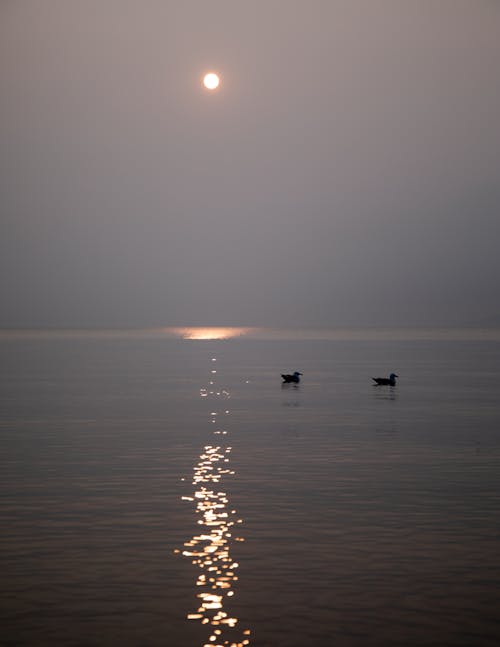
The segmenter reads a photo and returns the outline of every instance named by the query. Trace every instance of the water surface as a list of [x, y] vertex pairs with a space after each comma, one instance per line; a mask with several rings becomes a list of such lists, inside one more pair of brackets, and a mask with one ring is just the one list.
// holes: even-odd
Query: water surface
[[[355, 645], [499, 645], [498, 611], [500, 584], [500, 415], [498, 401], [500, 346], [498, 332], [351, 331], [307, 334], [256, 331], [226, 339], [184, 339], [160, 332], [96, 332], [0, 335], [0, 486], [2, 582], [0, 586], [2, 645], [164, 645], [186, 647], [247, 642], [254, 646]], [[394, 371], [401, 376], [397, 387], [373, 387], [371, 377]], [[282, 387], [279, 374], [296, 370], [305, 373], [300, 386]]]

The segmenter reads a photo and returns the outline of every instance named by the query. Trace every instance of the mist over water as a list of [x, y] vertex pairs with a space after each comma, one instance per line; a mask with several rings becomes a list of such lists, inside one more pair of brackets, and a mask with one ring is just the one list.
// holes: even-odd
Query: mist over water
[[[369, 326], [380, 325], [500, 325], [498, 302], [500, 221], [499, 128], [500, 9], [497, 1], [441, 0], [437, 3], [390, 0], [275, 0], [246, 3], [233, 0], [125, 3], [121, 0], [70, 2], [63, 0], [0, 2], [0, 202], [0, 327], [240, 325]], [[201, 84], [208, 70], [221, 75], [220, 89], [209, 94]]]
[[[499, 585], [500, 417], [497, 394], [500, 375], [500, 345], [497, 332], [394, 332], [360, 331], [299, 334], [280, 331], [190, 338], [149, 332], [85, 332], [78, 334], [3, 334], [0, 340], [0, 482], [2, 578], [0, 589], [2, 640], [6, 645], [170, 645], [174, 647], [237, 644], [302, 647], [306, 644], [367, 645], [497, 645], [500, 639], [497, 615]], [[397, 387], [374, 387], [370, 378], [395, 372], [400, 376]], [[301, 384], [281, 386], [281, 372], [303, 372]]]
[[[487, 0], [430, 2], [311, 0], [150, 2], [37, 0], [0, 2], [0, 644], [9, 647], [317, 647], [492, 647], [500, 644], [500, 520], [499, 306], [500, 169], [500, 3]], [[201, 84], [206, 72], [217, 73], [221, 84], [212, 92]], [[397, 385], [377, 388], [371, 378], [398, 374]], [[301, 384], [281, 385], [281, 373], [303, 373]]]

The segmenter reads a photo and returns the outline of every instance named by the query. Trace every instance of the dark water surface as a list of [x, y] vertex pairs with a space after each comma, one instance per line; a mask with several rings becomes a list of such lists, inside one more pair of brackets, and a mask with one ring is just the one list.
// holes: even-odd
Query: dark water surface
[[[396, 335], [382, 339], [258, 338], [195, 341], [144, 334], [0, 336], [0, 511], [1, 517], [0, 644], [40, 646], [101, 645], [191, 647], [250, 644], [256, 647], [355, 646], [498, 646], [500, 634], [500, 342], [494, 338], [406, 338]], [[373, 387], [370, 378], [394, 371], [401, 376], [397, 387]], [[300, 386], [281, 387], [280, 372], [304, 372]]]

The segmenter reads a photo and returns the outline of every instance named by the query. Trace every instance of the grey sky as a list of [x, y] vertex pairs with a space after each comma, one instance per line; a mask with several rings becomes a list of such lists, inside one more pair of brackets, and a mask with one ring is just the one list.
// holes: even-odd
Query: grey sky
[[[2, 0], [0, 4], [0, 326], [316, 325], [481, 324], [500, 323], [500, 2], [481, 0], [291, 0], [215, 1]], [[202, 74], [214, 68], [223, 76], [221, 90], [210, 95], [200, 87]]]

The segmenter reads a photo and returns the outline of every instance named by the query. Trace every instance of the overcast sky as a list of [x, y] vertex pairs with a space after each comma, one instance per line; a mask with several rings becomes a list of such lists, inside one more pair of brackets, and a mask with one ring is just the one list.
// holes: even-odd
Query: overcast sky
[[[500, 323], [500, 2], [493, 0], [136, 0], [0, 0], [0, 327], [216, 325], [431, 325]], [[214, 94], [202, 88], [201, 78], [208, 69], [220, 72], [222, 84]]]

